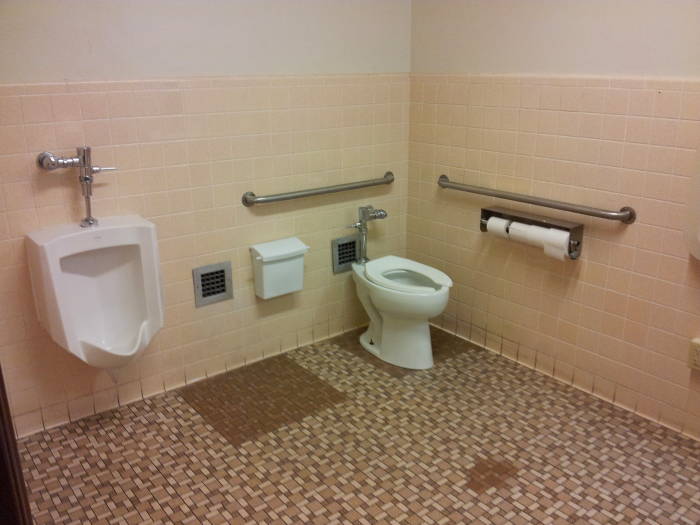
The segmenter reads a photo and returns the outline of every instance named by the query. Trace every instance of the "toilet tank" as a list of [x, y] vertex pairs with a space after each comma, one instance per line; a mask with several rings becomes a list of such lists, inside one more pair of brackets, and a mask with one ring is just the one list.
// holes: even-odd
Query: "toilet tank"
[[304, 255], [310, 248], [296, 237], [283, 239], [254, 245], [250, 247], [254, 273], [255, 291], [257, 296], [263, 299], [267, 299], [302, 290], [303, 286], [304, 260]]

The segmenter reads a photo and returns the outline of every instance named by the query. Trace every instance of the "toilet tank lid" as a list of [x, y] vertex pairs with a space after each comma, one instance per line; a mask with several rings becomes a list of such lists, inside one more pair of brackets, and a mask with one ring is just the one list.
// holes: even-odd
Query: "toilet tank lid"
[[310, 248], [296, 237], [287, 238], [253, 245], [250, 248], [252, 255], [258, 260], [265, 262], [281, 260], [305, 254]]

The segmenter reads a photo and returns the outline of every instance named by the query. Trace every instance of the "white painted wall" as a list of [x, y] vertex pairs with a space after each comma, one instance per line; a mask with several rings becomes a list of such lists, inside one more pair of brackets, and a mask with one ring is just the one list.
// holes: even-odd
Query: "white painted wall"
[[412, 73], [514, 73], [700, 76], [700, 0], [412, 0]]
[[0, 83], [76, 80], [109, 80], [210, 75], [350, 73], [396, 72], [603, 74], [684, 76], [700, 74], [700, 0], [0, 0]]
[[408, 72], [410, 67], [410, 0], [0, 0], [0, 83], [76, 80], [110, 80], [213, 75]]

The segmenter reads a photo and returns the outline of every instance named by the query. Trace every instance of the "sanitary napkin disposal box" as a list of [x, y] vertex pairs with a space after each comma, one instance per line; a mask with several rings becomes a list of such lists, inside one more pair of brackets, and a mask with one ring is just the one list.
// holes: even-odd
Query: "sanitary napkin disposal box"
[[283, 239], [254, 245], [250, 248], [254, 273], [255, 291], [257, 296], [263, 299], [267, 299], [301, 290], [303, 286], [303, 271], [304, 255], [310, 248], [296, 237]]

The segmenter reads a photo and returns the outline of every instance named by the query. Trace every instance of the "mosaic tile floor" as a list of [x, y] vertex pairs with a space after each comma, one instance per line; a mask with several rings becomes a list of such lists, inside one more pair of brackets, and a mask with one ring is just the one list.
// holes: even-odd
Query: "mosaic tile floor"
[[537, 523], [570, 524], [625, 523], [696, 524], [700, 522], [700, 444], [514, 363], [441, 332], [434, 331], [436, 366], [430, 371], [406, 371], [385, 365], [359, 349], [355, 333], [287, 353], [194, 385], [27, 438], [20, 443], [35, 523], [135, 524], [158, 523], [372, 524]]

